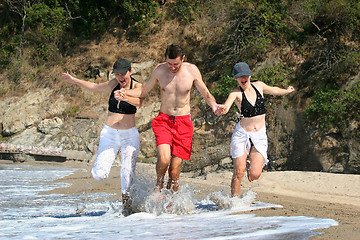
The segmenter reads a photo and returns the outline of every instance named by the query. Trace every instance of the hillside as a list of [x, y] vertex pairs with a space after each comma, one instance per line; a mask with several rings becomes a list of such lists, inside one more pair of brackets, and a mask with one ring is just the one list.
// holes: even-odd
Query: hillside
[[[356, 134], [359, 130], [360, 115], [358, 110], [360, 106], [360, 56], [359, 52], [360, 4], [354, 1], [288, 1], [242, 0], [230, 1], [189, 1], [183, 0], [161, 1], [101, 1], [87, 1], [87, 6], [79, 5], [74, 1], [47, 1], [42, 3], [28, 0], [25, 5], [18, 5], [2, 0], [0, 4], [1, 20], [1, 63], [0, 88], [1, 106], [11, 105], [43, 89], [51, 89], [48, 96], [64, 102], [66, 106], [61, 111], [48, 113], [16, 132], [8, 133], [4, 130], [19, 120], [15, 117], [6, 119], [8, 107], [3, 107], [0, 116], [3, 142], [10, 142], [31, 128], [36, 127], [45, 119], [60, 118], [64, 123], [64, 130], [55, 134], [50, 142], [34, 140], [33, 145], [52, 144], [68, 149], [82, 150], [91, 153], [95, 150], [90, 146], [97, 141], [97, 132], [102, 123], [107, 96], [87, 93], [76, 87], [69, 86], [60, 79], [61, 72], [68, 71], [80, 78], [98, 82], [107, 80], [114, 61], [120, 57], [127, 58], [135, 63], [154, 62], [153, 66], [142, 69], [134, 77], [140, 81], [145, 81], [156, 63], [162, 62], [165, 48], [169, 43], [179, 43], [186, 51], [186, 60], [197, 65], [202, 73], [204, 80], [219, 102], [223, 102], [234, 84], [231, 74], [234, 63], [241, 61], [248, 62], [254, 73], [253, 79], [282, 87], [292, 84], [298, 92], [289, 98], [267, 98], [268, 109], [267, 122], [271, 161], [269, 170], [284, 169], [360, 173], [360, 141]], [[197, 169], [202, 173], [207, 166], [227, 167], [228, 147], [233, 125], [236, 121], [236, 112], [220, 118], [212, 115], [195, 90], [192, 95], [193, 116], [195, 127], [194, 155], [191, 164], [184, 166], [185, 170]], [[80, 125], [84, 127], [91, 125], [90, 135], [81, 140], [69, 136], [71, 144], [65, 143], [63, 137], [65, 129], [75, 131], [72, 124], [87, 120]], [[143, 108], [157, 110], [153, 105], [157, 100], [157, 91], [153, 90], [146, 100]], [[145, 159], [153, 157], [154, 148], [150, 145], [143, 154]], [[152, 135], [148, 124], [139, 126], [146, 136]], [[25, 105], [12, 109], [21, 112]]]

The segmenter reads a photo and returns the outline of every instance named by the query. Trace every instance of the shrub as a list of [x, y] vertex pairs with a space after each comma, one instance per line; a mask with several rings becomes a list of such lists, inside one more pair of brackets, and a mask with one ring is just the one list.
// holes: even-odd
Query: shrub
[[315, 91], [315, 96], [311, 100], [311, 104], [304, 109], [307, 115], [307, 123], [317, 125], [322, 128], [329, 128], [336, 127], [337, 123], [342, 122], [345, 114], [345, 106], [342, 101], [343, 100], [341, 94], [340, 90], [336, 89], [331, 89], [327, 88], [329, 89], [319, 90]]
[[346, 108], [348, 119], [355, 119], [358, 121], [360, 121], [360, 110], [359, 112], [360, 106], [360, 80], [357, 80], [352, 86], [344, 91], [344, 104], [346, 104]]
[[198, 19], [198, 15], [201, 12], [200, 5], [202, 1], [200, 0], [176, 0], [173, 7], [175, 16], [179, 21], [180, 23], [185, 24], [190, 24], [197, 19]]
[[69, 117], [74, 117], [78, 111], [79, 110], [79, 106], [77, 105], [73, 106], [70, 106], [68, 110], [67, 111]]
[[129, 27], [129, 31], [127, 35], [130, 39], [137, 39], [141, 36], [145, 36], [149, 34], [152, 30], [150, 27], [151, 22], [158, 17], [158, 12], [157, 12], [159, 5], [157, 1], [145, 0], [146, 1], [136, 0], [126, 0], [122, 3], [123, 13], [122, 20], [124, 24], [124, 27]]
[[267, 66], [263, 67], [260, 71], [252, 76], [252, 80], [257, 81], [261, 81], [265, 83], [270, 86], [275, 86], [284, 88], [288, 87], [289, 83], [290, 82], [289, 77], [293, 72], [293, 70], [289, 67], [285, 66], [284, 64], [280, 63], [280, 64], [273, 66]]
[[68, 0], [66, 6], [71, 16], [67, 16], [71, 19], [71, 27], [72, 33], [81, 38], [93, 38], [102, 34], [108, 29], [109, 24], [109, 20], [113, 11], [116, 15], [120, 8], [115, 5], [119, 5], [117, 0], [101, 0], [103, 1], [93, 0], [82, 1], [76, 0]]
[[360, 109], [360, 80], [358, 80], [349, 88], [344, 90], [342, 89], [337, 89], [328, 87], [324, 89], [315, 91], [315, 95], [311, 100], [310, 105], [305, 108], [305, 111], [307, 115], [307, 120], [308, 124], [315, 122], [319, 127], [324, 128], [328, 128], [337, 127], [342, 130], [347, 127], [347, 119], [355, 119], [360, 120], [359, 107]]
[[19, 43], [19, 37], [17, 36], [14, 37], [12, 32], [14, 29], [8, 25], [1, 27], [0, 30], [0, 72], [6, 70], [6, 66], [10, 63], [12, 57], [15, 56]]
[[271, 43], [280, 43], [283, 35], [287, 30], [287, 26], [284, 20], [285, 19], [286, 9], [282, 2], [283, 1], [275, 1], [259, 0], [255, 1], [245, 0], [236, 0], [231, 2], [229, 9], [228, 25], [229, 27], [224, 35], [225, 39], [222, 40], [223, 44], [221, 48], [225, 59], [231, 59], [236, 61], [241, 57], [242, 62], [252, 59], [261, 60], [266, 52]]
[[66, 18], [66, 14], [65, 10], [61, 7], [57, 6], [51, 7], [43, 3], [36, 3], [27, 9], [28, 13], [26, 20], [28, 27], [32, 31], [27, 31], [25, 37], [28, 45], [31, 45], [35, 50], [33, 59], [35, 64], [44, 63], [42, 62], [50, 60], [53, 56], [57, 55], [59, 45], [64, 35], [68, 25]]
[[359, 67], [360, 57], [358, 44], [348, 44], [359, 40], [360, 18], [360, 3], [355, 1], [343, 0], [328, 1], [326, 0], [311, 0], [302, 2], [302, 9], [309, 14], [303, 26], [304, 32], [299, 32], [299, 35], [307, 35], [307, 44], [311, 51], [305, 62], [302, 65], [298, 75], [299, 81], [299, 85], [305, 86], [310, 84], [316, 88], [323, 89], [328, 85], [334, 85], [339, 88], [342, 84], [346, 83], [347, 79], [351, 76], [357, 74]]
[[324, 46], [318, 46], [318, 48], [314, 49], [306, 61], [302, 64], [301, 69], [302, 74], [298, 75], [299, 85], [304, 86], [311, 84], [313, 87], [322, 89], [329, 85], [333, 85], [339, 88], [348, 81], [349, 76], [357, 75], [360, 64], [360, 52], [355, 48], [346, 46], [343, 44], [339, 43], [333, 46], [328, 45]]
[[224, 103], [226, 100], [229, 94], [232, 90], [238, 86], [238, 84], [236, 80], [232, 75], [224, 74], [220, 76], [220, 81], [217, 82], [215, 87], [211, 92], [217, 100], [218, 101], [222, 103]]

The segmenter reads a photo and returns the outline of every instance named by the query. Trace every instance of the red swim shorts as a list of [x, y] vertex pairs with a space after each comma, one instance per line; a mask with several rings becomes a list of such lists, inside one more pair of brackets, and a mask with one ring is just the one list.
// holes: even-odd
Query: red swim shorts
[[190, 160], [192, 146], [193, 134], [193, 124], [190, 115], [178, 116], [171, 116], [160, 112], [158, 116], [154, 118], [151, 125], [156, 139], [156, 145], [166, 144], [170, 145], [172, 154], [184, 160]]

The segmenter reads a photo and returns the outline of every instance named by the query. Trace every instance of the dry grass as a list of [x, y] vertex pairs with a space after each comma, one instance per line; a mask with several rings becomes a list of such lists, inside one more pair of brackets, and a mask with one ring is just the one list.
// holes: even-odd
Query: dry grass
[[[191, 61], [196, 64], [202, 61], [207, 61], [207, 56], [206, 52], [194, 55], [193, 48], [203, 45], [209, 44], [213, 39], [218, 38], [221, 31], [217, 31], [218, 24], [208, 24], [212, 21], [206, 16], [204, 16], [193, 23], [186, 26], [180, 24], [175, 20], [166, 20], [164, 17], [157, 26], [153, 23], [153, 27], [157, 27], [160, 30], [140, 41], [129, 41], [125, 38], [125, 34], [119, 34], [121, 29], [114, 29], [112, 33], [107, 33], [99, 40], [85, 41], [78, 47], [72, 48], [67, 56], [53, 56], [59, 59], [59, 64], [46, 64], [34, 67], [30, 64], [32, 55], [30, 50], [25, 50], [23, 59], [18, 68], [14, 67], [0, 77], [1, 82], [0, 87], [0, 97], [15, 92], [26, 92], [32, 89], [47, 87], [54, 89], [56, 93], [63, 94], [72, 99], [73, 103], [84, 104], [90, 101], [79, 87], [70, 85], [61, 79], [61, 72], [68, 72], [81, 79], [97, 82], [105, 81], [108, 79], [87, 79], [86, 74], [89, 67], [95, 64], [100, 65], [103, 71], [110, 71], [114, 62], [119, 58], [125, 58], [130, 59], [134, 62], [140, 62], [152, 59], [156, 62], [163, 62], [165, 49], [169, 44], [174, 43], [180, 44], [185, 48], [187, 57], [192, 54]], [[153, 69], [148, 69], [142, 73], [138, 80], [145, 81]], [[98, 97], [92, 96], [92, 102], [96, 104], [100, 101], [104, 101], [104, 97]], [[191, 46], [191, 40], [195, 42], [197, 46]], [[156, 95], [158, 91], [154, 90], [150, 95]], [[165, 16], [168, 9], [162, 8]], [[13, 67], [17, 64], [11, 64]], [[8, 79], [17, 79], [13, 80], [9, 81]], [[20, 75], [15, 78], [16, 74]], [[197, 62], [193, 62], [194, 58]]]

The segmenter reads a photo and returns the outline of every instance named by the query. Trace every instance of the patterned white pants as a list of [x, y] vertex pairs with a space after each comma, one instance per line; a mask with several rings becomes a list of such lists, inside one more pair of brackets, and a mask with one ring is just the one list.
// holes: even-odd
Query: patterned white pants
[[104, 180], [108, 178], [111, 168], [120, 149], [121, 152], [121, 168], [120, 172], [121, 182], [121, 193], [126, 194], [132, 183], [135, 177], [135, 173], [136, 161], [138, 156], [140, 143], [138, 129], [135, 127], [128, 129], [114, 129], [104, 124], [103, 128], [100, 134], [100, 141], [96, 161], [91, 172], [93, 177], [98, 180]]

